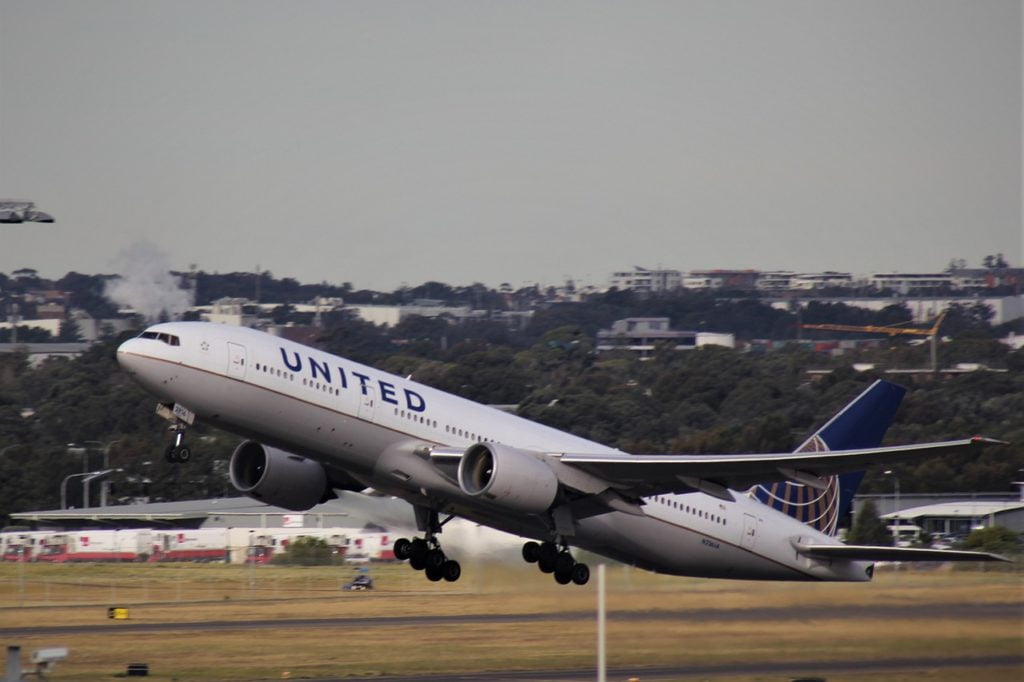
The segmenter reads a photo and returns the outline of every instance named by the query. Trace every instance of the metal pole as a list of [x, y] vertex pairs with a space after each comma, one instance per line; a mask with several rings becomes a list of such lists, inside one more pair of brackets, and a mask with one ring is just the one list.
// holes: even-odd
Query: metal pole
[[89, 491], [91, 476], [87, 476], [83, 478], [83, 508], [89, 508]]
[[606, 586], [606, 567], [603, 563], [598, 565], [597, 569], [598, 575], [598, 612], [597, 659], [597, 682], [606, 682], [607, 678], [606, 665], [606, 650], [605, 646], [606, 636], [606, 602], [605, 598]]
[[17, 645], [9, 645], [7, 648], [6, 672], [5, 678], [7, 682], [18, 682], [22, 679], [21, 670], [20, 653], [21, 647]]
[[933, 333], [930, 338], [930, 350], [931, 370], [933, 374], [938, 374], [937, 351], [937, 333]]
[[[100, 507], [106, 507], [109, 483], [109, 478], [105, 478], [101, 481], [100, 498]], [[112, 443], [108, 443], [104, 448], [103, 453], [103, 470], [109, 470], [109, 451]]]
[[899, 546], [898, 544], [900, 533], [900, 518], [899, 514], [900, 510], [900, 491], [899, 478], [894, 473], [895, 497], [895, 534], [896, 536], [894, 546]]

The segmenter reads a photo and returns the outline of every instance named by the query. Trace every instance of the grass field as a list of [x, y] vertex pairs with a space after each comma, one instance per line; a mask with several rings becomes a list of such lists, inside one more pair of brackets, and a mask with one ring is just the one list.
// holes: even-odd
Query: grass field
[[[61, 680], [111, 680], [131, 662], [148, 662], [153, 680], [253, 680], [290, 679], [523, 669], [583, 668], [594, 664], [595, 620], [577, 615], [596, 608], [595, 585], [561, 587], [526, 565], [466, 565], [462, 582], [433, 584], [403, 565], [373, 567], [378, 590], [358, 594], [338, 590], [353, 572], [346, 568], [293, 568], [210, 565], [26, 565], [0, 564], [0, 629], [79, 625], [96, 626], [88, 633], [16, 636], [25, 653], [46, 646], [69, 646], [71, 653], [51, 678]], [[1019, 572], [931, 571], [880, 572], [873, 583], [842, 584], [737, 582], [673, 578], [615, 566], [608, 571], [608, 665], [641, 667], [655, 665], [708, 665], [733, 662], [816, 661], [926, 657], [1019, 655], [1024, 647], [1024, 616], [959, 618], [955, 611], [967, 604], [1011, 604], [1024, 615], [1024, 582]], [[429, 625], [397, 622], [371, 626], [289, 627], [287, 619], [485, 614], [556, 614], [551, 620]], [[281, 619], [279, 628], [205, 630], [183, 627], [157, 632], [131, 632], [106, 616], [109, 605], [129, 607], [130, 623], [160, 624]], [[884, 680], [1021, 680], [1022, 669], [943, 670], [939, 668], [885, 674]], [[852, 617], [824, 607], [891, 607], [884, 617]], [[778, 609], [779, 619], [730, 617], [730, 610]], [[924, 617], [899, 607], [942, 603], [945, 607]], [[829, 681], [883, 679], [876, 675], [828, 675]], [[790, 679], [786, 677], [719, 677], [724, 680]], [[693, 618], [679, 612], [710, 609]]]

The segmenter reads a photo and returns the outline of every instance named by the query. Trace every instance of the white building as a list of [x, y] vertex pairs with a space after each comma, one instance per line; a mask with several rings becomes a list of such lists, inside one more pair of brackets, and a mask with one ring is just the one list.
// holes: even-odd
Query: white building
[[760, 273], [755, 286], [758, 290], [765, 291], [785, 291], [790, 289], [792, 279], [798, 274], [792, 271], [768, 271]]
[[878, 289], [888, 289], [896, 291], [902, 294], [908, 294], [924, 289], [928, 290], [954, 286], [954, 280], [951, 274], [945, 273], [876, 273], [869, 276], [869, 284]]
[[1019, 533], [1024, 531], [1024, 501], [986, 501], [968, 500], [959, 502], [947, 502], [905, 509], [887, 514], [881, 517], [892, 524], [898, 519], [900, 528], [906, 528], [908, 520], [926, 533], [950, 536], [965, 536], [974, 530], [999, 525]]
[[201, 321], [247, 327], [255, 327], [259, 324], [258, 306], [243, 298], [223, 298], [215, 301], [209, 306], [199, 307]]
[[652, 293], [668, 291], [680, 288], [682, 284], [682, 276], [679, 270], [649, 269], [638, 266], [634, 266], [633, 270], [616, 272], [612, 274], [610, 287], [622, 290], [629, 290], [641, 293]]
[[853, 276], [849, 273], [833, 272], [829, 271], [820, 273], [805, 273], [794, 275], [792, 279], [790, 288], [794, 290], [812, 290], [833, 287], [851, 287], [854, 283]]
[[445, 316], [449, 316], [455, 320], [464, 320], [472, 315], [471, 309], [467, 306], [452, 307], [440, 305], [380, 305], [356, 304], [346, 306], [345, 309], [355, 313], [363, 320], [376, 325], [393, 327], [407, 317], [415, 315], [431, 318]]
[[938, 314], [953, 305], [968, 306], [979, 304], [988, 306], [993, 312], [991, 325], [998, 325], [1024, 317], [1024, 295], [981, 298], [975, 297], [926, 297], [870, 298], [819, 298], [772, 300], [771, 307], [787, 311], [795, 303], [805, 308], [812, 300], [821, 303], [841, 303], [849, 306], [878, 311], [892, 305], [903, 304], [910, 310], [913, 322], [919, 324], [927, 324], [933, 321]]
[[650, 356], [658, 346], [667, 345], [676, 350], [684, 350], [707, 345], [719, 345], [731, 348], [735, 346], [734, 335], [726, 333], [683, 331], [670, 330], [670, 318], [627, 318], [614, 322], [611, 329], [599, 331], [597, 335], [597, 351], [628, 350], [646, 357]]

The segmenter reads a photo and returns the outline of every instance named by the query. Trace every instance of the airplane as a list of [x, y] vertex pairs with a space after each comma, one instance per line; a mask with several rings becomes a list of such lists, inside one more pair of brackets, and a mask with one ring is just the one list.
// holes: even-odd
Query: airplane
[[444, 553], [440, 539], [444, 524], [456, 516], [525, 538], [522, 557], [561, 584], [587, 584], [590, 568], [572, 556], [572, 547], [655, 572], [684, 576], [762, 580], [868, 581], [876, 561], [992, 561], [1004, 558], [981, 552], [844, 545], [835, 535], [866, 467], [976, 450], [993, 441], [982, 437], [916, 445], [880, 446], [906, 389], [880, 379], [872, 384], [792, 453], [705, 455], [631, 454], [255, 329], [202, 322], [172, 322], [154, 325], [117, 347], [118, 365], [158, 399], [157, 412], [173, 423], [174, 440], [165, 453], [168, 461], [183, 463], [192, 457], [184, 433], [198, 420], [244, 437], [228, 464], [232, 483], [243, 494], [271, 505], [302, 512], [335, 496], [337, 490], [370, 491], [403, 499], [413, 505], [420, 537], [397, 539], [394, 553], [432, 581], [458, 581], [462, 566]]

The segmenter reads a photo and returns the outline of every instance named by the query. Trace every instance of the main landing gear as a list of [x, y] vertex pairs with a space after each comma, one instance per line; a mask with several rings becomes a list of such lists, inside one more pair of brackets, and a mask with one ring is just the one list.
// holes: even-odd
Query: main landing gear
[[436, 535], [441, 532], [441, 526], [452, 518], [451, 516], [442, 523], [438, 523], [438, 512], [428, 511], [425, 538], [399, 538], [394, 542], [393, 549], [395, 556], [398, 560], [408, 560], [411, 567], [415, 570], [423, 570], [430, 581], [437, 582], [443, 580], [450, 582], [456, 582], [461, 575], [461, 567], [458, 561], [447, 558], [442, 549]]
[[522, 553], [524, 560], [530, 563], [537, 563], [541, 571], [545, 573], [553, 573], [556, 581], [560, 584], [565, 585], [571, 582], [580, 585], [584, 585], [589, 581], [590, 573], [589, 567], [584, 563], [575, 561], [566, 545], [559, 546], [552, 542], [539, 543], [530, 541], [523, 544]]
[[174, 442], [165, 449], [165, 460], [172, 463], [183, 463], [188, 462], [191, 458], [191, 451], [189, 447], [183, 443], [186, 428], [185, 424], [177, 423], [168, 429], [174, 433]]
[[400, 538], [394, 542], [395, 557], [400, 560], [408, 559], [411, 568], [424, 571], [428, 579], [434, 582], [442, 580], [449, 582], [456, 582], [461, 575], [461, 567], [458, 561], [447, 558], [436, 539], [431, 536], [427, 538]]

